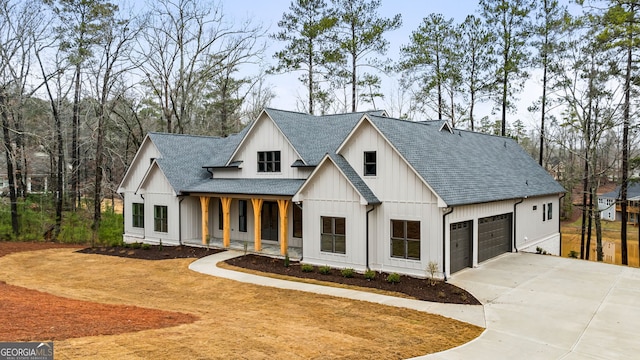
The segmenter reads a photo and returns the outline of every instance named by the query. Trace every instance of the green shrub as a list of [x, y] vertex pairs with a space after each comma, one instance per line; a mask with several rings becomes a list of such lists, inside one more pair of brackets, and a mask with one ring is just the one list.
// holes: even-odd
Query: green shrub
[[386, 281], [390, 283], [399, 283], [400, 281], [400, 275], [396, 273], [392, 273], [387, 276]]
[[364, 274], [364, 278], [370, 281], [370, 280], [374, 280], [376, 276], [376, 272], [372, 270], [366, 270]]
[[301, 267], [302, 272], [313, 272], [314, 270], [314, 266], [310, 264], [302, 264]]
[[571, 250], [568, 255], [571, 258], [577, 259], [578, 258], [578, 254], [579, 254], [577, 251], [573, 250]]
[[350, 278], [354, 277], [355, 272], [354, 269], [350, 268], [344, 268], [346, 269], [342, 269], [341, 272], [342, 276], [346, 278]]
[[152, 245], [148, 244], [145, 243], [141, 245], [141, 248], [144, 250], [148, 250], [152, 247], [150, 246]]
[[285, 253], [284, 262], [284, 267], [287, 267], [287, 269], [290, 265], [290, 259], [288, 253], [289, 252]]
[[327, 265], [323, 265], [325, 266], [320, 266], [318, 270], [320, 274], [327, 275], [331, 273], [331, 268]]
[[142, 246], [142, 244], [138, 242], [133, 242], [135, 243], [130, 244], [130, 247], [133, 249], [140, 249]]

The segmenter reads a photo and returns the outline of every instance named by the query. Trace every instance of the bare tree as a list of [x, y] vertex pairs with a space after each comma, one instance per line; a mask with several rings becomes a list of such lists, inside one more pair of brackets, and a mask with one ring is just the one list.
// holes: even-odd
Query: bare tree
[[235, 65], [247, 61], [260, 51], [255, 45], [264, 35], [264, 31], [258, 26], [253, 25], [249, 19], [238, 27], [226, 18], [220, 5], [192, 0], [161, 0], [154, 3], [147, 26], [140, 41], [138, 59], [144, 74], [146, 84], [151, 90], [155, 99], [155, 104], [160, 110], [167, 132], [182, 133], [189, 130], [188, 125], [195, 115], [199, 95], [203, 92], [207, 82], [221, 72], [233, 60]]

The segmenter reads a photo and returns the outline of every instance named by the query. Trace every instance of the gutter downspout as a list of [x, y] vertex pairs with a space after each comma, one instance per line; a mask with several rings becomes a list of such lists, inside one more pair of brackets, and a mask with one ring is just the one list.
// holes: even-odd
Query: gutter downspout
[[179, 233], [178, 235], [179, 245], [182, 246], [182, 229], [181, 210], [181, 204], [184, 199], [184, 196], [178, 196], [179, 198], [178, 210], [179, 226]]
[[519, 202], [514, 203], [513, 212], [513, 229], [514, 233], [512, 239], [512, 249], [515, 249], [516, 253], [518, 253], [517, 242], [516, 243], [517, 229], [517, 224], [516, 207], [523, 202], [526, 197], [525, 198], [521, 198]]
[[[558, 218], [558, 225], [559, 241], [560, 241], [559, 246], [559, 256], [562, 257], [562, 239], [561, 226], [560, 215]], [[559, 203], [558, 205], [559, 209], [558, 213], [561, 214], [561, 201], [566, 195], [566, 193], [563, 193], [559, 198]]]
[[366, 212], [366, 261], [365, 265], [367, 270], [370, 270], [369, 263], [369, 214], [375, 209], [375, 205], [372, 205], [372, 208]]
[[443, 234], [442, 233], [443, 243], [443, 247], [442, 264], [444, 280], [445, 282], [447, 281], [446, 268], [446, 250], [445, 252], [446, 246], [446, 217], [454, 211], [454, 207], [451, 207], [449, 211], [446, 212], [443, 216], [442, 224], [442, 228]]

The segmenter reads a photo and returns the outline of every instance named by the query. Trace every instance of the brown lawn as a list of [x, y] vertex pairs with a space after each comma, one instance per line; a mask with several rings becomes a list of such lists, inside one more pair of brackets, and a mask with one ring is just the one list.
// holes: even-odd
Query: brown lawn
[[[620, 222], [614, 222], [602, 221], [603, 227], [603, 233], [604, 262], [621, 265], [621, 251]], [[576, 251], [579, 255], [581, 243], [581, 233], [580, 220], [573, 223], [563, 223], [561, 228], [562, 236], [562, 256], [567, 258], [571, 250]], [[628, 266], [638, 267], [640, 263], [640, 256], [638, 239], [640, 229], [629, 224], [627, 234]], [[596, 261], [596, 244], [595, 225], [594, 225], [589, 256], [591, 261]]]
[[[149, 261], [98, 255], [79, 254], [70, 249], [52, 249], [39, 251], [15, 253], [0, 258], [0, 281], [54, 295], [57, 300], [50, 304], [34, 300], [31, 292], [25, 293], [24, 303], [36, 303], [43, 309], [71, 299], [118, 307], [98, 319], [87, 317], [87, 322], [97, 324], [111, 317], [116, 318], [126, 308], [131, 308], [136, 316], [143, 317], [142, 311], [149, 309], [185, 314], [198, 318], [194, 322], [168, 327], [108, 335], [74, 334], [78, 337], [55, 341], [55, 359], [95, 358], [109, 359], [186, 358], [226, 359], [230, 358], [263, 359], [338, 359], [399, 359], [440, 351], [463, 344], [478, 336], [484, 329], [436, 315], [364, 302], [246, 284], [195, 273], [187, 268], [192, 259]], [[7, 327], [7, 313], [15, 310], [2, 308], [0, 327]], [[16, 310], [24, 316], [15, 316], [13, 322], [28, 317], [25, 310]], [[75, 313], [85, 313], [85, 309], [77, 307]], [[62, 327], [69, 320], [57, 320]]]

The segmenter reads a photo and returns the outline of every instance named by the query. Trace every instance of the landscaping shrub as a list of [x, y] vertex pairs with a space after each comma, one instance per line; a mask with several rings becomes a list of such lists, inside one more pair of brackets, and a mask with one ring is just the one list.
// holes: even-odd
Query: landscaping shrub
[[326, 275], [331, 273], [331, 268], [327, 265], [326, 265], [319, 267], [319, 269], [318, 270], [320, 274], [322, 274]]
[[141, 245], [141, 248], [144, 250], [148, 250], [152, 247], [150, 246], [152, 245], [148, 244], [145, 243]]
[[577, 259], [579, 254], [577, 251], [573, 250], [571, 250], [568, 255], [571, 258]]
[[290, 265], [290, 259], [288, 253], [289, 252], [285, 253], [284, 262], [284, 267], [287, 267], [287, 269]]
[[399, 283], [400, 281], [400, 275], [397, 273], [392, 273], [387, 276], [386, 281], [390, 283]]
[[138, 249], [142, 247], [142, 244], [137, 242], [133, 242], [135, 243], [130, 244], [130, 247], [133, 249]]
[[364, 278], [368, 280], [374, 280], [376, 276], [376, 272], [372, 270], [366, 270], [364, 274]]
[[350, 268], [344, 268], [346, 269], [342, 269], [341, 272], [342, 276], [346, 278], [350, 278], [354, 277], [355, 272], [354, 269]]
[[304, 272], [313, 272], [314, 270], [314, 266], [310, 264], [302, 264], [301, 266], [301, 270]]

